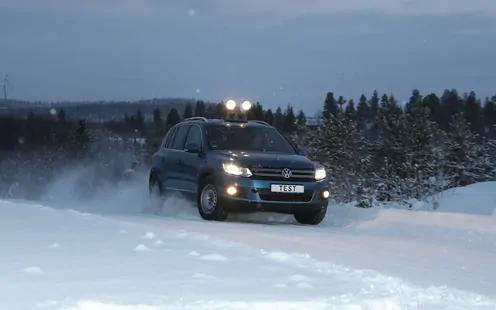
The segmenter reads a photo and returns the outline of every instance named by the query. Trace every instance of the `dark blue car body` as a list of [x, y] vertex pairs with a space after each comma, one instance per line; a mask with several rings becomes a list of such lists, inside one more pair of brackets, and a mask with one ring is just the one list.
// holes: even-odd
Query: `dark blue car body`
[[[324, 172], [316, 180], [316, 170], [324, 170], [321, 165], [311, 160], [293, 146], [289, 140], [275, 128], [264, 122], [256, 121], [240, 121], [194, 117], [181, 122], [170, 129], [153, 157], [149, 181], [150, 193], [154, 187], [158, 195], [163, 196], [170, 192], [179, 192], [197, 203], [200, 213], [205, 220], [224, 220], [229, 213], [271, 212], [290, 214], [294, 214], [298, 222], [305, 224], [319, 224], [325, 216], [329, 197], [328, 180]], [[253, 146], [255, 142], [248, 142], [256, 136], [275, 143], [274, 150], [258, 149]], [[202, 207], [202, 199], [207, 187], [210, 191], [210, 200], [215, 201], [214, 211]], [[204, 199], [208, 199], [206, 193]]]

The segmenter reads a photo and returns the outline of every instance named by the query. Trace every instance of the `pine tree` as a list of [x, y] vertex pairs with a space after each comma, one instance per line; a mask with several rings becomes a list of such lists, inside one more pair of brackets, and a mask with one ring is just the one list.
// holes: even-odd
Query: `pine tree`
[[69, 137], [70, 141], [69, 144], [74, 156], [79, 158], [83, 158], [85, 154], [86, 154], [93, 139], [93, 137], [88, 131], [86, 125], [86, 120], [82, 119], [78, 121], [78, 126], [75, 132]]
[[[482, 108], [483, 126], [483, 130], [487, 137], [493, 138], [495, 137], [495, 131], [493, 125], [496, 124], [496, 100], [491, 100], [488, 98], [486, 98], [483, 109]], [[493, 99], [496, 99], [496, 95], [495, 98]]]
[[379, 96], [377, 91], [375, 89], [372, 96], [370, 99], [369, 105], [370, 109], [369, 120], [371, 121], [375, 121], [379, 110]]
[[448, 138], [445, 145], [446, 159], [445, 168], [448, 175], [451, 179], [451, 186], [464, 186], [478, 182], [488, 181], [494, 179], [494, 159], [490, 155], [491, 145], [486, 143], [482, 144], [477, 144], [478, 134], [472, 131], [463, 112], [458, 112], [452, 119], [450, 124], [451, 130], [448, 134]]
[[280, 130], [282, 130], [284, 123], [283, 117], [283, 113], [281, 107], [278, 106], [273, 116], [273, 126]]
[[188, 118], [193, 117], [194, 113], [193, 115], [193, 108], [191, 104], [189, 103], [188, 102], [184, 110], [183, 115], [183, 119], [187, 119]]
[[354, 100], [352, 99], [351, 98], [348, 102], [348, 103], [345, 110], [345, 117], [350, 120], [355, 121], [356, 121], [357, 112], [355, 108]]
[[355, 122], [346, 119], [343, 112], [338, 111], [336, 116], [330, 114], [328, 119], [325, 119], [323, 125], [314, 133], [309, 134], [308, 139], [309, 150], [311, 150], [312, 158], [325, 166], [329, 176], [331, 190], [334, 194], [335, 199], [348, 202], [358, 199], [361, 195], [365, 195], [368, 191], [363, 189], [369, 188], [366, 176], [370, 161], [368, 155], [368, 144], [365, 138], [357, 131], [357, 127]]
[[253, 120], [264, 120], [264, 113], [262, 105], [258, 102], [250, 109], [251, 110], [247, 113], [248, 115], [248, 119]]
[[161, 112], [159, 108], [155, 108], [153, 112], [153, 121], [155, 129], [155, 134], [158, 136], [160, 136], [164, 134], [164, 128], [163, 124], [164, 124], [161, 116]]
[[300, 109], [296, 118], [296, 143], [300, 148], [304, 141], [304, 140], [307, 134], [306, 117], [305, 112], [301, 109]]
[[264, 117], [264, 119], [268, 124], [273, 125], [274, 123], [274, 115], [271, 109], [269, 109], [265, 112]]
[[181, 120], [180, 116], [178, 112], [175, 108], [172, 108], [168, 114], [167, 117], [166, 121], [167, 129], [168, 130], [173, 126], [179, 123]]
[[296, 130], [296, 116], [295, 114], [292, 106], [288, 105], [283, 115], [282, 122], [282, 129], [281, 131], [289, 135], [293, 134]]
[[324, 119], [327, 119], [331, 117], [331, 115], [336, 116], [339, 108], [333, 92], [327, 92], [325, 100], [322, 115]]
[[391, 101], [385, 93], [381, 100], [381, 105], [377, 113], [377, 119], [376, 123], [377, 133], [377, 139], [374, 145], [374, 155], [373, 162], [375, 174], [373, 178], [377, 185], [378, 189], [378, 200], [386, 200], [397, 199], [401, 192], [401, 188], [398, 187], [398, 183], [402, 176], [403, 163], [405, 162], [405, 158], [404, 143], [403, 139], [405, 134], [405, 120], [402, 111], [397, 104], [395, 100]]
[[139, 108], [136, 112], [135, 117], [134, 128], [135, 130], [142, 131], [144, 128], [144, 117], [140, 109]]
[[194, 116], [196, 117], [200, 117], [205, 116], [205, 105], [203, 101], [197, 101], [195, 107]]
[[421, 199], [443, 189], [444, 183], [442, 177], [441, 165], [442, 155], [440, 148], [436, 146], [437, 138], [440, 133], [436, 123], [430, 119], [430, 108], [425, 105], [418, 90], [414, 90], [407, 107], [405, 115], [404, 138], [405, 161], [403, 164], [402, 187], [401, 192], [409, 198], [414, 198]]
[[358, 125], [359, 130], [364, 130], [367, 128], [367, 124], [371, 113], [370, 108], [368, 105], [367, 100], [364, 94], [362, 94], [359, 100], [356, 111], [357, 127]]
[[476, 96], [475, 92], [471, 91], [466, 97], [464, 107], [464, 114], [470, 127], [472, 131], [478, 133], [482, 133], [483, 127], [480, 121], [481, 111], [482, 107]]
[[436, 94], [432, 93], [423, 98], [423, 102], [424, 106], [428, 107], [430, 111], [430, 119], [437, 122], [439, 124], [440, 124], [443, 118], [442, 117], [442, 112], [440, 108], [440, 100], [439, 98]]

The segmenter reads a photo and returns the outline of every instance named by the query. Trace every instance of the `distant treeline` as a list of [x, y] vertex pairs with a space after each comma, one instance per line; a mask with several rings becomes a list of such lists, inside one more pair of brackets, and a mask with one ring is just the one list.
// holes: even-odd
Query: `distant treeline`
[[[121, 120], [125, 114], [131, 115], [136, 113], [139, 109], [143, 115], [151, 116], [154, 110], [158, 108], [162, 110], [162, 113], [166, 114], [173, 108], [183, 111], [188, 104], [193, 105], [197, 102], [191, 99], [179, 99], [173, 98], [171, 99], [156, 99], [131, 102], [117, 101], [79, 102], [59, 102], [55, 103], [22, 101], [14, 100], [0, 100], [0, 116], [11, 116], [23, 118], [27, 117], [30, 112], [38, 116], [49, 116], [52, 109], [59, 110], [63, 109], [69, 119], [85, 119], [92, 122], [102, 121], [106, 121], [114, 119]], [[215, 103], [201, 101], [207, 106], [215, 105]]]
[[[226, 114], [224, 103], [208, 104], [202, 101], [198, 101], [194, 104], [186, 103], [183, 109], [156, 107], [152, 110], [152, 119], [146, 119], [140, 105], [132, 115], [125, 113], [112, 115], [112, 120], [97, 122], [81, 118], [69, 117], [65, 107], [47, 109], [43, 114], [30, 111], [25, 118], [11, 115], [5, 116], [0, 116], [0, 129], [2, 133], [0, 137], [0, 149], [7, 150], [19, 147], [24, 149], [42, 146], [52, 146], [61, 147], [77, 138], [81, 140], [89, 130], [124, 136], [141, 137], [156, 139], [161, 139], [170, 128], [184, 119], [195, 116], [201, 116], [209, 118], [223, 118]], [[249, 119], [263, 120], [275, 126], [284, 132], [290, 134], [295, 131], [299, 125], [304, 125], [306, 118], [302, 110], [296, 116], [292, 107], [288, 105], [284, 111], [279, 106], [274, 113], [269, 109], [265, 111], [260, 103], [256, 103], [248, 114]], [[163, 109], [169, 111], [164, 117], [162, 113]]]
[[[204, 116], [208, 118], [219, 118], [225, 115], [223, 102], [217, 103], [207, 102], [200, 100], [194, 101], [187, 99], [157, 99], [137, 102], [107, 102], [55, 103], [48, 107], [46, 103], [18, 101], [0, 101], [0, 107], [8, 106], [12, 109], [0, 109], [0, 149], [11, 149], [18, 141], [24, 141], [33, 146], [65, 141], [67, 135], [73, 134], [83, 121], [88, 129], [108, 131], [118, 134], [148, 137], [159, 137], [164, 135], [168, 129], [185, 118], [196, 116]], [[422, 96], [422, 102], [430, 109], [431, 119], [435, 121], [441, 129], [450, 131], [449, 124], [452, 116], [462, 108], [472, 129], [480, 136], [495, 138], [496, 112], [495, 107], [496, 97], [481, 99], [473, 92], [460, 95], [455, 89], [447, 90], [440, 97], [433, 93]], [[377, 135], [374, 127], [380, 106], [392, 106], [396, 109], [403, 109], [393, 94], [380, 94], [375, 90], [368, 99], [363, 93], [358, 100], [348, 99], [330, 92], [326, 94], [323, 106], [322, 121], [340, 109], [347, 115], [354, 118], [361, 129], [367, 127], [367, 135]], [[265, 108], [257, 101], [248, 115], [249, 119], [263, 120], [289, 135], [299, 134], [301, 137], [307, 130], [307, 117], [301, 108], [295, 113], [293, 106], [278, 107], [274, 110]], [[413, 96], [420, 96], [420, 92], [414, 89]]]

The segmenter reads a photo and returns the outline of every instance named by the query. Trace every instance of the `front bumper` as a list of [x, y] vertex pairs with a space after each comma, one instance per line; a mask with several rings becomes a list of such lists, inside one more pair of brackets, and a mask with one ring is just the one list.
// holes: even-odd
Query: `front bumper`
[[[263, 180], [256, 180], [248, 178], [227, 175], [223, 175], [222, 178], [217, 178], [217, 186], [220, 202], [229, 212], [236, 213], [267, 212], [283, 213], [288, 214], [314, 212], [320, 210], [328, 205], [329, 197], [324, 198], [323, 193], [328, 190], [328, 179], [312, 182], [279, 181]], [[271, 192], [271, 184], [283, 185], [304, 185], [304, 193], [275, 193]], [[236, 194], [228, 194], [227, 189], [233, 185], [236, 189]]]

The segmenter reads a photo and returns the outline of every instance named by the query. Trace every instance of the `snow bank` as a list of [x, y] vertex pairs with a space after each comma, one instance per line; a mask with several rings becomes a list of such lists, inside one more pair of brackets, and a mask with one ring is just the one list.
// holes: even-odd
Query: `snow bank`
[[378, 207], [365, 209], [356, 207], [351, 203], [349, 204], [340, 204], [330, 205], [323, 226], [338, 227], [343, 227], [368, 230], [377, 229], [385, 230], [389, 226], [403, 225], [403, 231], [406, 227], [404, 225], [410, 226], [412, 230], [425, 227], [462, 230], [468, 233], [473, 232], [496, 234], [496, 217], [491, 216], [443, 212], [419, 211], [412, 211], [389, 208], [380, 208]]
[[[425, 238], [435, 239], [439, 242], [465, 242], [474, 245], [478, 243], [482, 246], [493, 244], [492, 240], [496, 240], [496, 216], [492, 216], [496, 203], [496, 182], [485, 182], [464, 187], [451, 189], [437, 195], [428, 198], [428, 202], [412, 201], [412, 209], [408, 210], [396, 203], [385, 204], [379, 207], [367, 208], [361, 208], [355, 207], [356, 203], [340, 204], [330, 204], [326, 218], [321, 227], [334, 228], [339, 227], [369, 234], [394, 236], [420, 239]], [[435, 201], [441, 207], [433, 212], [431, 208]]]
[[[420, 211], [432, 211], [450, 213], [457, 213], [477, 215], [496, 215], [496, 182], [482, 182], [473, 184], [467, 186], [449, 189], [437, 194], [428, 197], [423, 201], [412, 199], [405, 201], [405, 203], [392, 202], [378, 205], [380, 209], [396, 209]], [[340, 205], [346, 207], [358, 205], [356, 202]]]
[[455, 188], [447, 190], [439, 194], [429, 197], [429, 201], [438, 203], [438, 209], [435, 211], [442, 212], [446, 212], [470, 214], [489, 215], [496, 215], [496, 182], [482, 182], [463, 187]]

